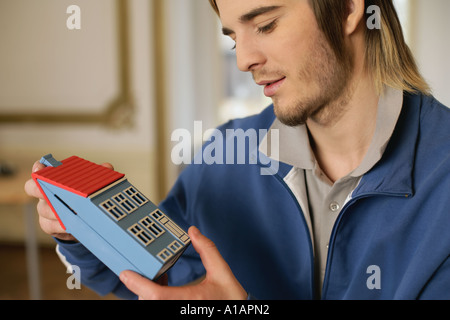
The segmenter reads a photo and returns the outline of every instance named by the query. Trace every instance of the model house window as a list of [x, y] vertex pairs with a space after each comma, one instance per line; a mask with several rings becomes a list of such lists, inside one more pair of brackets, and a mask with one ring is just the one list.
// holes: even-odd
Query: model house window
[[155, 239], [151, 237], [151, 236], [143, 227], [138, 224], [135, 224], [128, 229], [131, 234], [139, 241], [145, 246], [147, 246]]
[[173, 253], [166, 248], [162, 250], [158, 255], [159, 258], [164, 262], [168, 260], [173, 254]]
[[165, 231], [156, 223], [149, 217], [151, 216], [148, 216], [146, 217], [140, 221], [140, 224], [143, 226], [156, 238], [160, 237]]
[[115, 220], [119, 221], [129, 214], [135, 211], [140, 207], [149, 202], [149, 200], [133, 187], [130, 187], [119, 193], [107, 200], [100, 204], [100, 207], [110, 214]]
[[172, 243], [168, 245], [168, 247], [174, 254], [178, 252], [182, 247], [182, 245], [177, 241], [173, 241]]
[[140, 206], [141, 206], [148, 202], [149, 200], [142, 194], [133, 187], [130, 187], [125, 190], [124, 191], [125, 194], [132, 199]]
[[116, 194], [113, 198], [116, 203], [128, 213], [131, 213], [137, 209], [137, 206], [128, 198], [122, 193]]
[[155, 210], [151, 215], [154, 219], [158, 221], [169, 231], [176, 237], [180, 239], [182, 242], [186, 243], [189, 239], [189, 238], [185, 232], [167, 217], [161, 212], [159, 210]]
[[177, 241], [173, 241], [172, 243], [167, 246], [167, 248], [163, 249], [158, 255], [159, 258], [164, 262], [166, 261], [175, 254], [182, 248], [182, 245]]
[[100, 207], [104, 209], [107, 213], [109, 213], [111, 217], [118, 221], [119, 221], [128, 215], [124, 211], [120, 208], [119, 208], [117, 204], [110, 199], [109, 199], [104, 202], [100, 204]]
[[164, 214], [158, 210], [155, 211], [151, 214], [152, 216], [155, 220], [160, 220], [163, 216], [164, 218]]

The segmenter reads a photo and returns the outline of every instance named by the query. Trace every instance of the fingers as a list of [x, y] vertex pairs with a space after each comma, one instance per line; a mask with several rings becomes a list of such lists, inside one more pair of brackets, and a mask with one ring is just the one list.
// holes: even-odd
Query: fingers
[[[59, 239], [63, 240], [72, 241], [77, 241], [74, 237], [66, 232], [59, 222], [50, 206], [47, 203], [44, 196], [38, 187], [33, 179], [29, 179], [25, 184], [24, 188], [26, 193], [30, 196], [39, 199], [37, 206], [37, 210], [39, 215], [39, 223], [43, 231], [48, 234]], [[38, 161], [36, 161], [31, 168], [33, 173], [45, 168], [45, 166]], [[112, 170], [115, 168], [109, 163], [105, 163], [101, 165]]]
[[152, 296], [152, 293], [158, 285], [154, 283], [148, 279], [132, 271], [123, 271], [120, 275], [120, 280], [126, 285], [128, 289], [135, 293], [139, 298], [151, 300], [157, 300], [156, 296]]
[[45, 164], [44, 166], [41, 162], [40, 164], [40, 161], [36, 161], [33, 165], [32, 170], [33, 173], [37, 171], [45, 168]]
[[120, 275], [120, 280], [126, 285], [128, 289], [135, 293], [141, 300], [204, 300], [208, 297], [202, 295], [205, 291], [200, 290], [201, 285], [178, 287], [169, 287], [158, 284], [142, 276], [135, 272], [127, 270], [122, 272]]
[[200, 257], [205, 268], [211, 277], [218, 271], [219, 272], [224, 269], [229, 270], [228, 264], [224, 260], [214, 243], [200, 232], [198, 228], [192, 226], [188, 231], [190, 237], [195, 250], [199, 253]]
[[191, 227], [189, 230], [189, 234], [194, 248], [199, 254], [206, 271], [206, 275], [205, 282], [211, 285], [214, 289], [214, 299], [246, 299], [247, 293], [235, 277], [231, 269], [222, 256], [214, 243], [206, 237], [195, 227]]
[[[29, 179], [25, 184], [24, 188], [26, 193], [30, 196], [39, 199], [37, 206], [37, 210], [39, 217], [39, 223], [42, 230], [47, 234], [62, 240], [73, 241], [77, 241], [74, 237], [66, 232], [59, 222], [50, 206], [47, 203], [43, 195], [33, 179]], [[46, 167], [38, 161], [33, 164], [32, 171], [33, 173]]]
[[108, 163], [104, 163], [101, 165], [112, 170], [114, 170], [114, 168], [112, 164]]
[[59, 220], [56, 217], [53, 211], [46, 201], [41, 199], [38, 203], [37, 208], [38, 213], [39, 217], [39, 224], [41, 228], [45, 233], [61, 240], [70, 241], [77, 241], [72, 235], [67, 233], [61, 225]]
[[[28, 179], [25, 183], [24, 189], [27, 194], [32, 197], [34, 197], [40, 199], [44, 199], [44, 198], [41, 192], [37, 186], [33, 179]], [[46, 167], [38, 161], [36, 162], [35, 162], [32, 168], [33, 173]]]
[[27, 194], [32, 197], [39, 199], [44, 199], [44, 197], [33, 179], [30, 179], [25, 182], [25, 184], [24, 189]]
[[140, 299], [147, 300], [177, 300], [182, 299], [181, 296], [176, 287], [169, 287], [160, 285], [142, 276], [135, 272], [127, 270], [128, 271], [123, 271], [120, 275], [120, 280], [126, 285], [128, 289], [135, 293]]
[[132, 271], [125, 271], [121, 273], [120, 278], [123, 283], [141, 299], [160, 300], [194, 300], [199, 299], [203, 300], [212, 299], [246, 299], [247, 294], [234, 276], [230, 268], [220, 254], [214, 243], [206, 237], [202, 235], [196, 227], [190, 227], [189, 232], [194, 247], [200, 255], [207, 273], [205, 278], [198, 284], [179, 287], [167, 287], [159, 285]]

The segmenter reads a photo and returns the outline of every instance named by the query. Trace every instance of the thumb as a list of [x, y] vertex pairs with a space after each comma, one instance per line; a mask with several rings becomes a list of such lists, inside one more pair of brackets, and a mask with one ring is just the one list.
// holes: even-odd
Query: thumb
[[222, 256], [214, 243], [206, 237], [195, 227], [191, 227], [189, 230], [189, 236], [191, 237], [191, 241], [194, 248], [199, 254], [206, 271], [206, 277], [203, 283], [207, 283], [212, 285], [214, 295], [211, 295], [223, 299], [245, 299], [247, 295], [246, 291], [235, 277], [231, 269]]
[[197, 227], [191, 227], [188, 232], [191, 239], [192, 244], [194, 248], [200, 256], [204, 267], [209, 275], [213, 275], [215, 272], [219, 273], [225, 269], [229, 270], [229, 267], [218, 250], [215, 244], [208, 238], [201, 233]]
[[103, 163], [102, 166], [112, 170], [114, 170], [114, 166], [112, 164], [108, 163]]
[[127, 270], [120, 273], [120, 279], [127, 287], [127, 288], [133, 292], [141, 298], [150, 299], [146, 296], [157, 290], [160, 286], [157, 284], [135, 272]]
[[41, 164], [40, 161], [36, 161], [33, 165], [32, 170], [33, 173], [46, 167], [44, 166], [46, 165]]

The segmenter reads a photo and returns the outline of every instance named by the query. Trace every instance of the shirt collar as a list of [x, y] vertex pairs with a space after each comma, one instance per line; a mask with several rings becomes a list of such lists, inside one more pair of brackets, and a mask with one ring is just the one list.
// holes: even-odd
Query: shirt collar
[[[401, 112], [403, 103], [403, 91], [386, 86], [383, 93], [380, 97], [378, 106], [376, 127], [373, 139], [366, 155], [361, 163], [349, 176], [356, 177], [360, 177], [369, 171], [381, 158], [386, 148], [393, 133]], [[311, 148], [309, 139], [308, 130], [306, 125], [291, 127], [283, 124], [276, 118], [270, 129], [271, 130], [278, 130], [279, 135], [278, 148], [278, 152], [272, 152], [266, 147], [270, 144], [265, 143], [261, 143], [260, 147], [260, 151], [274, 160], [285, 163], [294, 167], [307, 170], [313, 170], [317, 165], [314, 154]], [[270, 146], [274, 146], [272, 141]]]

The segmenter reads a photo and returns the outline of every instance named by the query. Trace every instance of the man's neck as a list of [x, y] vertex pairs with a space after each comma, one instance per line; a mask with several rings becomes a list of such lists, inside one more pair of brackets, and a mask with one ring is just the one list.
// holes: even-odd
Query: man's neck
[[340, 110], [340, 113], [330, 117], [330, 113], [325, 108], [324, 113], [316, 115], [307, 121], [307, 126], [309, 130], [312, 149], [321, 168], [331, 181], [335, 182], [344, 177], [358, 167], [364, 158], [370, 146], [375, 131], [379, 97], [371, 80], [366, 74], [360, 73], [360, 77], [354, 77], [346, 93], [338, 100], [333, 102], [335, 110]]

